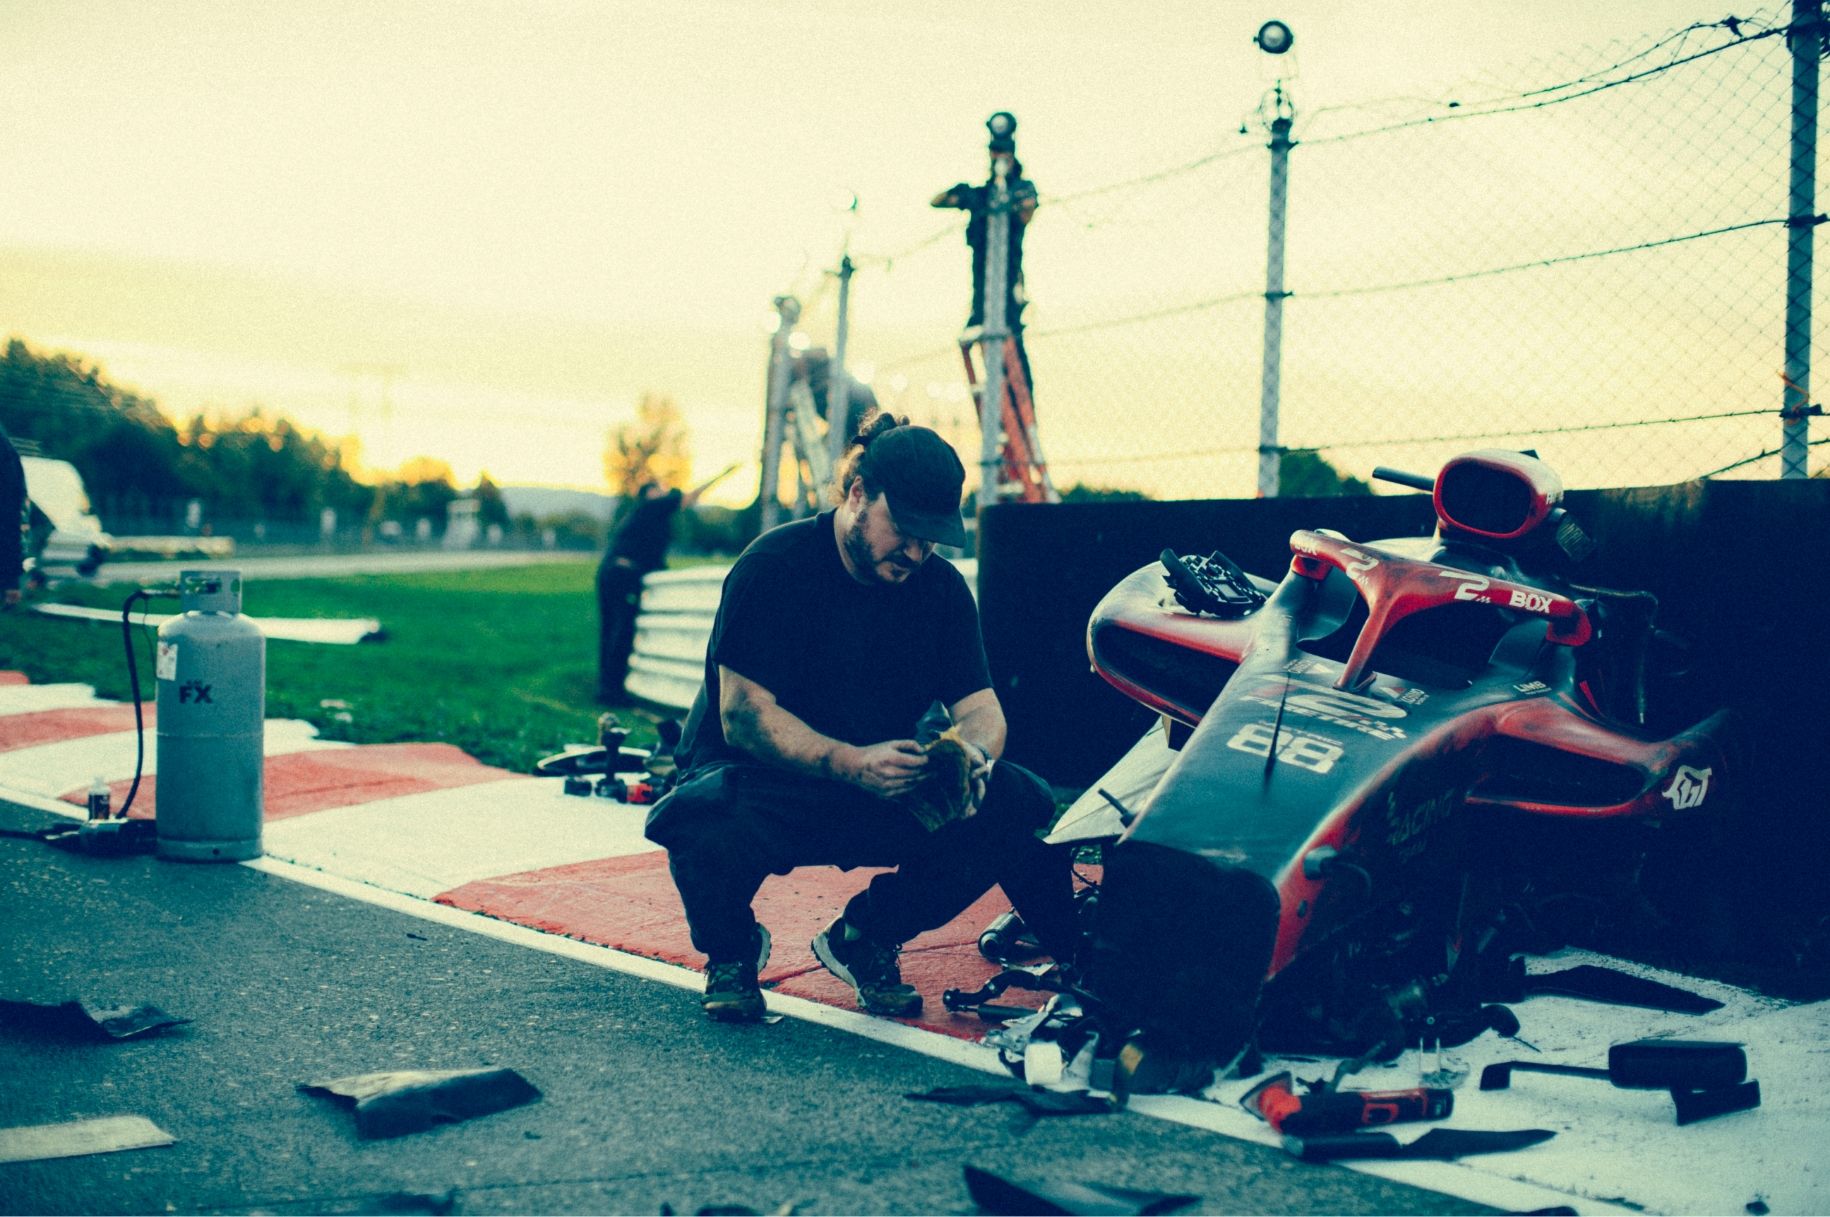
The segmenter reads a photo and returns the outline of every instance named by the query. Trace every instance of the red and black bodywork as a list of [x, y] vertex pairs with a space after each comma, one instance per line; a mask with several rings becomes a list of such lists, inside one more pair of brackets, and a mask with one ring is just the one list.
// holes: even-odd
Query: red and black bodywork
[[1709, 815], [1723, 797], [1722, 715], [1667, 737], [1643, 728], [1643, 662], [1652, 628], [1651, 597], [1578, 588], [1560, 573], [1584, 538], [1560, 508], [1562, 483], [1544, 463], [1516, 453], [1483, 450], [1454, 459], [1432, 481], [1382, 470], [1380, 475], [1432, 490], [1439, 524], [1435, 539], [1364, 543], [1304, 530], [1292, 535], [1290, 571], [1257, 607], [1233, 615], [1191, 610], [1161, 563], [1138, 570], [1106, 595], [1090, 619], [1087, 647], [1096, 670], [1123, 693], [1164, 716], [1176, 755], [1116, 842], [1107, 846], [1098, 915], [1085, 960], [1087, 986], [1135, 1032], [1188, 1057], [1222, 1063], [1255, 1038], [1269, 1048], [1353, 1051], [1442, 996], [1508, 901], [1555, 888], [1623, 884], [1634, 835], [1675, 818]]

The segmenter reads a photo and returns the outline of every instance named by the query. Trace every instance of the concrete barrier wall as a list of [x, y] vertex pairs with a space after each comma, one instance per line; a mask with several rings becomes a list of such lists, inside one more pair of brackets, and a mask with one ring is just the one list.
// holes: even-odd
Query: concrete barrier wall
[[685, 713], [703, 680], [706, 649], [728, 567], [721, 565], [652, 572], [645, 579], [626, 689], [631, 695]]
[[[706, 651], [728, 566], [720, 565], [658, 571], [646, 576], [626, 689], [631, 695], [683, 713], [689, 708], [703, 680]], [[977, 563], [971, 559], [955, 562], [971, 585], [976, 581]]]

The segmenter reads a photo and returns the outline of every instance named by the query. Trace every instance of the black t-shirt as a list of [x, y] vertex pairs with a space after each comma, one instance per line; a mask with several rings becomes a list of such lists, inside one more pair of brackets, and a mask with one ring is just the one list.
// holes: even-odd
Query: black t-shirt
[[[968, 325], [983, 324], [983, 309], [987, 227], [992, 185], [970, 186], [962, 182], [951, 188], [950, 193], [959, 201], [952, 205], [969, 213], [965, 237], [972, 254], [973, 295]], [[1025, 223], [1017, 222], [1010, 225], [1007, 251], [1005, 323], [1011, 329], [1021, 329], [1020, 315], [1026, 302], [1020, 289], [1023, 282], [1022, 263], [1022, 246]], [[1022, 177], [1010, 180], [1010, 202], [1014, 212], [1037, 199], [1037, 192], [1033, 183]]]
[[975, 601], [963, 577], [948, 561], [930, 557], [900, 585], [859, 584], [845, 569], [834, 536], [832, 511], [765, 532], [743, 552], [726, 578], [709, 645], [706, 666], [706, 707], [689, 748], [693, 768], [747, 756], [725, 742], [719, 718], [719, 666], [727, 667], [771, 691], [780, 706], [822, 734], [859, 746], [913, 737], [917, 720], [936, 699], [948, 705], [991, 685]]
[[610, 542], [608, 553], [610, 559], [626, 558], [636, 570], [644, 574], [664, 567], [666, 553], [671, 537], [672, 519], [682, 504], [683, 494], [676, 489], [653, 498], [639, 499], [633, 503], [626, 517], [617, 528]]

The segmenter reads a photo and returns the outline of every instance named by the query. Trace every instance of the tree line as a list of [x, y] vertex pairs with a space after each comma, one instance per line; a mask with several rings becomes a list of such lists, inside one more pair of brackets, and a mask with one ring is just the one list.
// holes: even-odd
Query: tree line
[[152, 400], [110, 382], [99, 367], [67, 352], [39, 352], [13, 337], [0, 360], [0, 426], [26, 449], [76, 466], [106, 527], [179, 524], [190, 502], [198, 502], [203, 520], [284, 522], [316, 528], [325, 507], [335, 511], [340, 526], [373, 529], [389, 521], [410, 528], [423, 518], [442, 528], [449, 503], [460, 497], [478, 498], [481, 524], [511, 524], [499, 489], [485, 474], [467, 494], [454, 485], [450, 466], [430, 458], [415, 458], [395, 473], [371, 481], [357, 478], [345, 447], [256, 407], [239, 413], [197, 414], [176, 424]]
[[[334, 510], [339, 531], [374, 536], [412, 535], [423, 520], [442, 530], [450, 503], [461, 497], [477, 499], [479, 524], [532, 534], [546, 528], [562, 546], [600, 545], [605, 522], [584, 513], [512, 521], [499, 487], [484, 473], [473, 488], [460, 490], [447, 463], [417, 456], [388, 475], [357, 474], [353, 449], [256, 407], [239, 413], [197, 414], [180, 423], [168, 418], [153, 400], [112, 383], [98, 366], [70, 353], [37, 351], [13, 337], [0, 360], [0, 427], [47, 457], [69, 461], [82, 476], [105, 526], [115, 531], [160, 532], [187, 527], [193, 501], [201, 521], [290, 526], [297, 533], [317, 534], [323, 510]], [[667, 395], [645, 393], [631, 422], [611, 430], [605, 450], [604, 472], [612, 493], [628, 497], [647, 479], [683, 486], [692, 462], [687, 429], [680, 407]], [[736, 510], [705, 506], [678, 521], [678, 540], [684, 549], [736, 553], [759, 531], [760, 501]], [[1341, 474], [1315, 452], [1289, 452], [1282, 459], [1283, 493], [1296, 496], [1369, 493], [1367, 483]], [[1136, 492], [1076, 484], [1062, 496], [1069, 502], [1148, 497]]]

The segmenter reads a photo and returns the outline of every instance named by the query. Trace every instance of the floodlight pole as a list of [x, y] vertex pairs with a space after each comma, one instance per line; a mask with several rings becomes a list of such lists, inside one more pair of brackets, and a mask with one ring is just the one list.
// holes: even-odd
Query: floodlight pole
[[981, 428], [980, 485], [977, 502], [980, 512], [999, 501], [1003, 426], [1002, 407], [1005, 389], [1005, 348], [1008, 337], [1006, 309], [1010, 229], [1012, 218], [1010, 180], [1011, 153], [994, 153], [986, 219], [982, 308], [981, 346], [984, 371], [979, 407]]
[[1818, 220], [1815, 210], [1819, 61], [1823, 45], [1821, 0], [1793, 0], [1793, 16], [1789, 41], [1793, 60], [1787, 250], [1787, 276], [1782, 403], [1781, 478], [1808, 478], [1814, 233]]
[[773, 303], [778, 315], [778, 325], [772, 338], [766, 398], [759, 496], [761, 507], [761, 528], [765, 531], [780, 522], [781, 510], [779, 491], [781, 450], [786, 437], [786, 402], [790, 373], [790, 337], [802, 311], [800, 301], [792, 295], [774, 297]]
[[836, 276], [839, 284], [834, 355], [828, 374], [827, 405], [828, 442], [833, 470], [840, 469], [849, 442], [850, 380], [846, 367], [850, 283], [854, 272], [854, 265], [848, 253], [843, 254]]
[[1271, 152], [1265, 314], [1258, 459], [1257, 496], [1272, 499], [1279, 494], [1282, 451], [1278, 441], [1281, 386], [1281, 347], [1283, 302], [1288, 294], [1284, 287], [1285, 231], [1289, 152], [1295, 142], [1289, 138], [1296, 110], [1284, 97], [1280, 83], [1276, 86], [1269, 128]]

